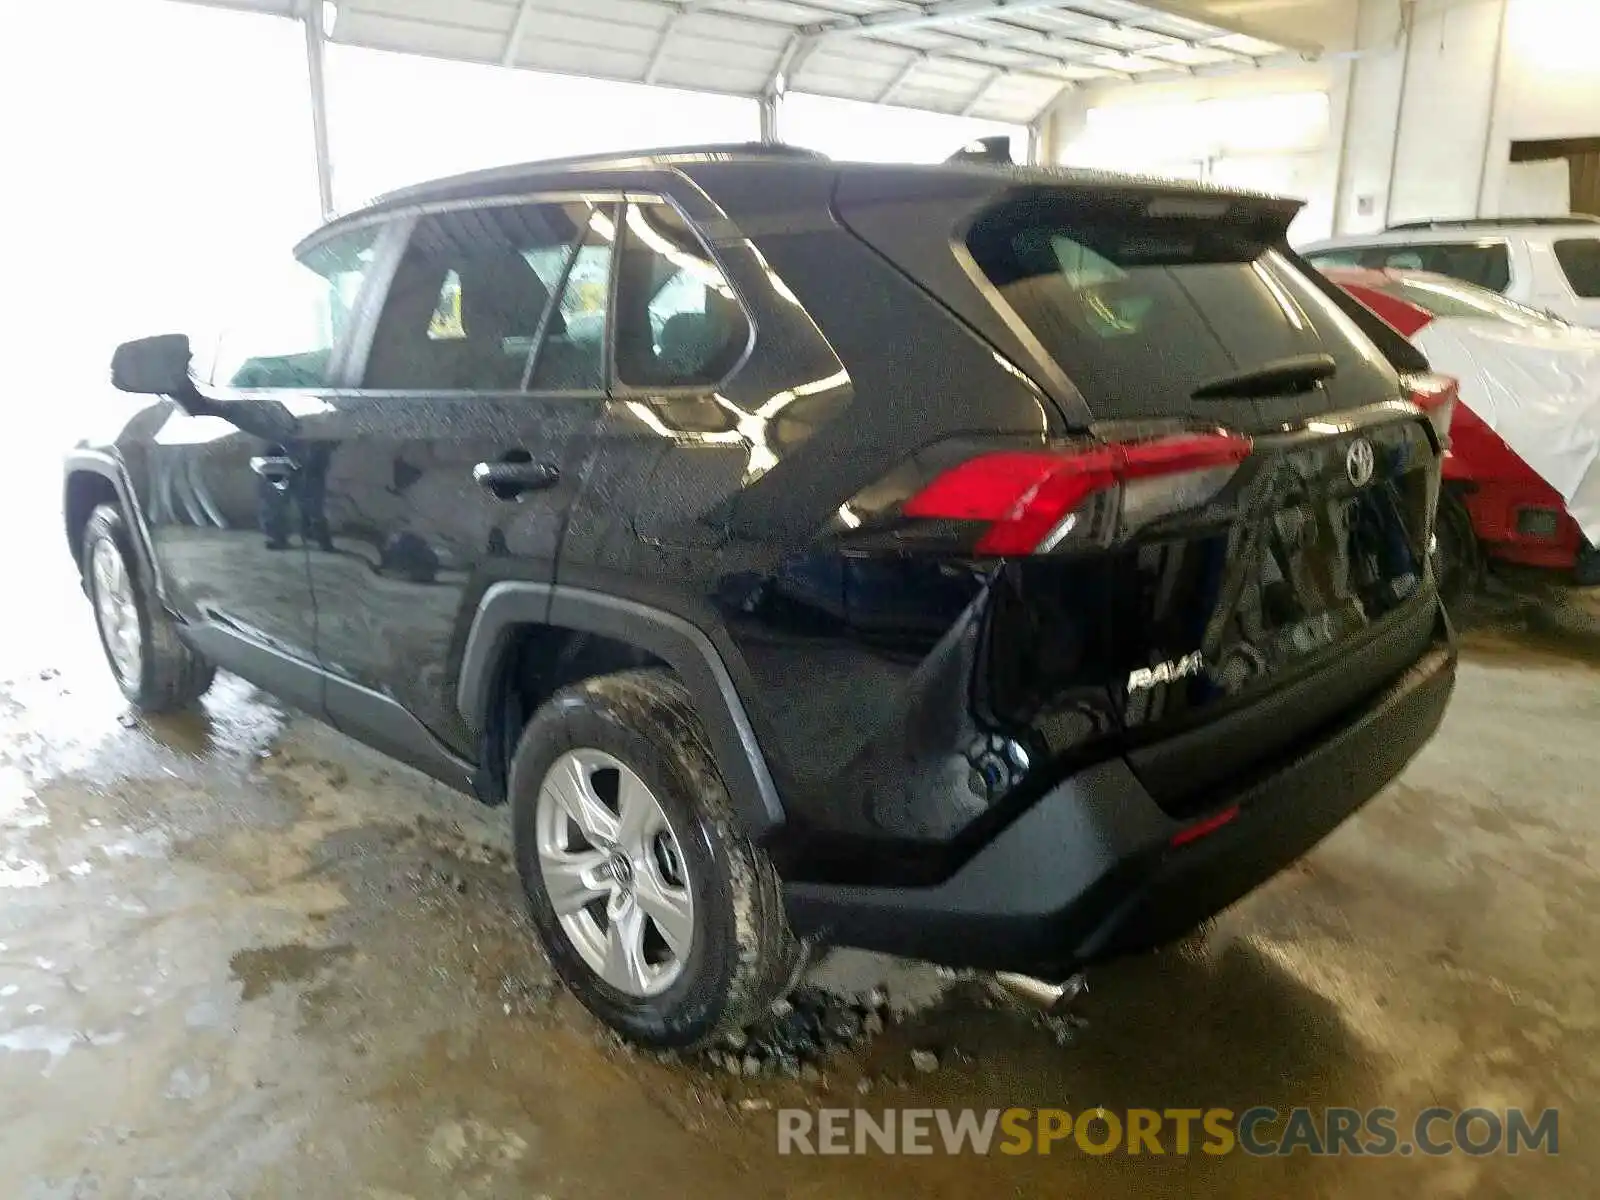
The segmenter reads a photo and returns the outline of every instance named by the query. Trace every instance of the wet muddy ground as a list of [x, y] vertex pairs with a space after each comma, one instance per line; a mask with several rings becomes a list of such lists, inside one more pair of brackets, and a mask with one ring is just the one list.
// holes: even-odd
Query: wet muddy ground
[[[822, 964], [789, 1023], [826, 1029], [827, 1053], [762, 1044], [682, 1062], [622, 1049], [556, 987], [520, 912], [505, 815], [446, 791], [224, 676], [194, 716], [133, 721], [100, 663], [87, 608], [57, 570], [9, 602], [0, 671], [0, 1197], [76, 1197], [630, 1197], [1305, 1196], [1580, 1197], [1600, 1194], [1600, 952], [1600, 657], [1589, 644], [1509, 619], [1471, 634], [1457, 697], [1442, 733], [1399, 782], [1304, 862], [1225, 915], [1201, 954], [1165, 954], [1098, 972], [1075, 1025], [1047, 1026], [976, 981], [845, 954]], [[1062, 1145], [1050, 1157], [778, 1157], [775, 1133], [779, 1107], [1278, 1107], [1331, 1105], [1561, 1108], [1560, 1156], [1334, 1159], [1085, 1154]]]

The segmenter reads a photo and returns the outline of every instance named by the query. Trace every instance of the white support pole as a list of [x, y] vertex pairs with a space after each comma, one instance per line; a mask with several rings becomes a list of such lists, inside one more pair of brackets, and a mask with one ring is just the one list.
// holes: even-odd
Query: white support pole
[[322, 0], [307, 0], [301, 19], [305, 35], [310, 104], [320, 212], [325, 221], [334, 215], [331, 159], [328, 133], [325, 76], [325, 47]]
[[760, 140], [764, 143], [773, 144], [781, 142], [781, 109], [783, 94], [775, 88], [767, 88], [759, 98]]
[[1505, 44], [1510, 4], [1510, 0], [1502, 0], [1491, 77], [1490, 92], [1485, 122], [1483, 157], [1481, 165], [1474, 210], [1475, 217], [1485, 216], [1491, 161], [1496, 147], [1495, 132], [1500, 107], [1501, 79], [1503, 72]]
[[1401, 158], [1402, 137], [1407, 105], [1416, 17], [1416, 0], [1402, 0], [1402, 17], [1403, 47], [1400, 76], [1395, 108], [1395, 121], [1382, 215], [1384, 229], [1388, 228], [1393, 219], [1394, 199]]

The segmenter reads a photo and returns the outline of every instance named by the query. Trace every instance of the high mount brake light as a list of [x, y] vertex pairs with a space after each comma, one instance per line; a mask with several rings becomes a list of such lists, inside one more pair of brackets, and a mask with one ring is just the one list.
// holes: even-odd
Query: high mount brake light
[[1425, 373], [1403, 376], [1402, 381], [1408, 399], [1424, 411], [1437, 434], [1441, 446], [1448, 447], [1450, 428], [1455, 408], [1459, 398], [1459, 384], [1454, 378], [1434, 373]]
[[[1073, 533], [1083, 509], [1103, 492], [1121, 504], [1128, 483], [1208, 476], [1204, 494], [1193, 488], [1174, 487], [1166, 512], [1201, 503], [1219, 490], [1253, 448], [1250, 438], [1220, 433], [1174, 436], [1136, 443], [1112, 443], [1071, 450], [1008, 451], [981, 455], [945, 471], [907, 501], [902, 511], [906, 517], [989, 522], [989, 526], [975, 545], [978, 554], [1004, 556], [1047, 552]], [[1161, 504], [1141, 495], [1139, 509], [1145, 521], [1163, 514]]]

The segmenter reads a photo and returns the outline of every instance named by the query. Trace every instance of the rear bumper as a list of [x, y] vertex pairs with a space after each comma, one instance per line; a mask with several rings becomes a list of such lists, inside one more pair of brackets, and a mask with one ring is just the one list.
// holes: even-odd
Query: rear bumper
[[[1309, 850], [1395, 777], [1437, 729], [1454, 687], [1456, 657], [1453, 645], [1442, 641], [1375, 697], [1285, 765], [1215, 796], [1193, 820], [1177, 820], [1162, 810], [1121, 758], [1097, 765], [1067, 780], [1035, 804], [941, 885], [921, 888], [883, 888], [796, 883], [784, 890], [795, 931], [829, 941], [955, 965], [1063, 976], [1080, 966], [1164, 944], [1237, 900]], [[1175, 846], [1172, 839], [1237, 806], [1238, 814], [1214, 831]]]

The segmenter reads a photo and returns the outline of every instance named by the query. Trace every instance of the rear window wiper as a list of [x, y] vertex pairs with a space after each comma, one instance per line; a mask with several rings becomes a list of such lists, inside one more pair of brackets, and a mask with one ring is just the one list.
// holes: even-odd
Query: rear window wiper
[[1336, 360], [1325, 352], [1280, 358], [1242, 372], [1216, 378], [1197, 387], [1191, 394], [1192, 399], [1244, 399], [1268, 397], [1302, 392], [1333, 376], [1337, 370]]

